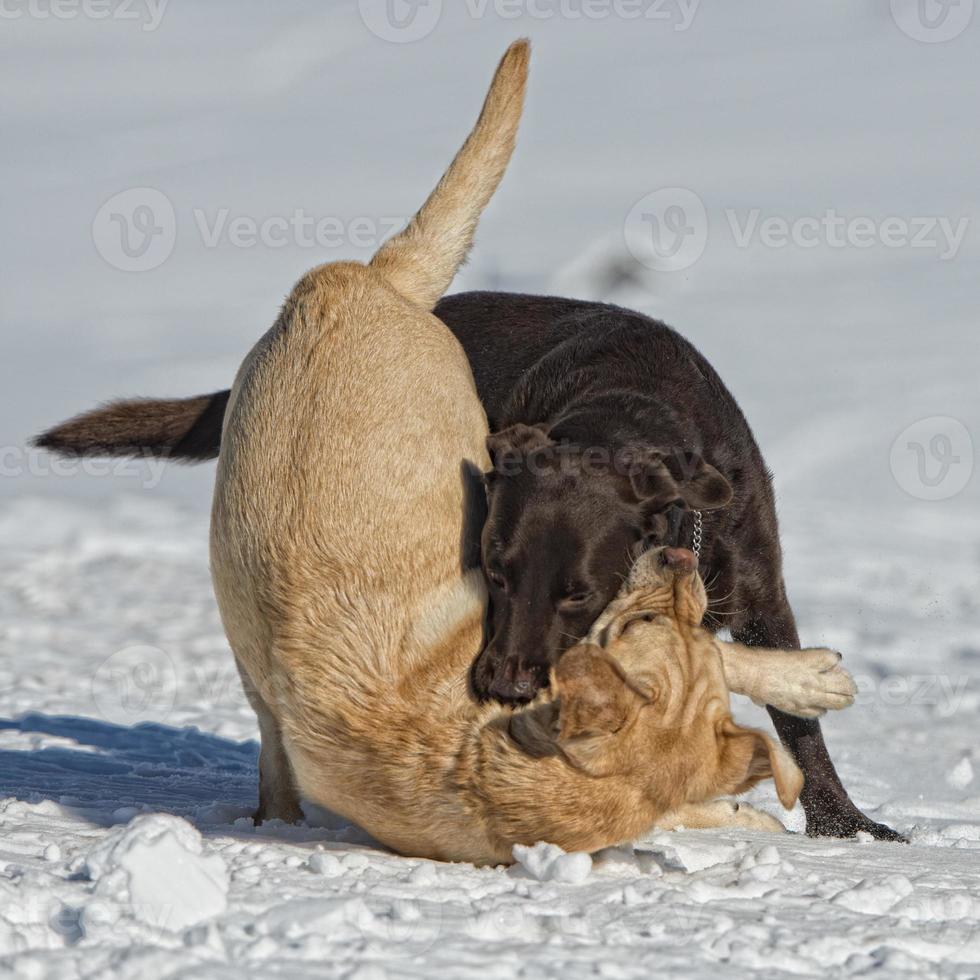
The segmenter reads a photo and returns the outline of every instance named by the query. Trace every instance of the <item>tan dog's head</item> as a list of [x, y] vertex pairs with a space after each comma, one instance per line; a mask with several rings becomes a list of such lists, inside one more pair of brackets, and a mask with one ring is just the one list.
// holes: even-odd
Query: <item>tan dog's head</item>
[[782, 805], [792, 808], [802, 787], [802, 776], [789, 754], [764, 733], [738, 726], [732, 721], [720, 655], [709, 634], [697, 627], [706, 609], [706, 594], [694, 554], [683, 549], [660, 548], [646, 553], [637, 563], [621, 593], [597, 623], [588, 640], [567, 652], [552, 672], [552, 701], [526, 713], [526, 719], [510, 727], [518, 741], [541, 743], [545, 738], [575, 768], [595, 777], [623, 776], [644, 789], [657, 804], [667, 807], [743, 792], [765, 778], [774, 777]]
[[681, 548], [661, 547], [644, 552], [636, 561], [618, 595], [595, 622], [589, 635], [590, 642], [608, 648], [636, 621], [652, 622], [661, 615], [674, 622], [678, 630], [699, 626], [707, 608], [707, 594], [698, 570], [698, 560], [692, 551]]

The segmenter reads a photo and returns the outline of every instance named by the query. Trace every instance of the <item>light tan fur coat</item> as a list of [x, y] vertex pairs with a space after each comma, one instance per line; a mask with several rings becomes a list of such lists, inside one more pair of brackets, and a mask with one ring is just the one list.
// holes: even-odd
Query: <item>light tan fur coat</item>
[[511, 157], [523, 104], [530, 47], [519, 41], [501, 61], [478, 124], [414, 222], [366, 264], [338, 263], [311, 270], [293, 289], [276, 323], [249, 354], [238, 375], [226, 415], [213, 508], [211, 551], [214, 585], [228, 637], [262, 731], [259, 818], [298, 819], [300, 795], [357, 822], [380, 841], [405, 854], [482, 863], [509, 861], [511, 845], [546, 838], [568, 848], [593, 849], [634, 837], [673, 808], [736, 791], [775, 771], [784, 803], [795, 801], [800, 779], [793, 763], [769, 738], [732, 727], [720, 659], [692, 654], [711, 678], [689, 673], [674, 693], [686, 723], [658, 741], [641, 738], [652, 690], [640, 677], [655, 624], [636, 624], [604, 648], [582, 647], [567, 656], [553, 679], [558, 697], [522, 713], [513, 737], [509, 712], [475, 704], [467, 688], [468, 668], [481, 647], [485, 597], [477, 556], [487, 426], [466, 358], [447, 328], [430, 313], [470, 249], [478, 217], [495, 190]]

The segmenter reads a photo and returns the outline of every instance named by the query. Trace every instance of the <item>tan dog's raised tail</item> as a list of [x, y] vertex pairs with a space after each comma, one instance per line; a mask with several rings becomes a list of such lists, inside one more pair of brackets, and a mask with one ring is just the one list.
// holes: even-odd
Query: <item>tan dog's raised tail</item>
[[712, 666], [676, 691], [688, 729], [684, 738], [652, 738], [661, 722], [657, 692], [634, 678], [648, 625], [640, 624], [605, 649], [579, 648], [556, 673], [553, 699], [518, 715], [474, 703], [467, 688], [468, 668], [481, 647], [485, 594], [477, 556], [487, 424], [463, 351], [444, 325], [429, 313], [470, 249], [478, 217], [496, 188], [512, 153], [525, 91], [530, 47], [522, 41], [508, 49], [474, 131], [417, 217], [368, 264], [340, 263], [314, 269], [295, 286], [276, 323], [248, 356], [238, 375], [225, 418], [212, 521], [212, 572], [223, 621], [262, 733], [259, 817], [296, 820], [300, 795], [359, 823], [380, 841], [406, 854], [483, 863], [510, 860], [512, 845], [546, 837], [567, 848], [590, 850], [629, 839], [671, 809], [739, 790], [775, 772], [784, 803], [796, 800], [799, 773], [770, 739], [732, 725], [722, 671]]

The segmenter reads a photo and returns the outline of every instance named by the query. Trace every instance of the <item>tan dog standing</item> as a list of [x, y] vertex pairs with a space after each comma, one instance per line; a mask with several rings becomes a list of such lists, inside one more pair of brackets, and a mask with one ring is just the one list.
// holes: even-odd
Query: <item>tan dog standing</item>
[[[733, 726], [716, 647], [706, 657], [678, 631], [685, 664], [667, 702], [650, 677], [650, 651], [664, 648], [664, 624], [639, 622], [567, 656], [554, 675], [554, 699], [518, 715], [474, 703], [467, 688], [467, 670], [481, 647], [486, 595], [476, 557], [488, 428], [463, 350], [431, 311], [467, 254], [478, 221], [511, 157], [523, 102], [530, 48], [520, 41], [503, 58], [477, 126], [438, 186], [406, 231], [386, 244], [369, 264], [341, 263], [315, 268], [296, 285], [276, 323], [248, 356], [237, 378], [225, 418], [213, 511], [212, 563], [215, 588], [228, 637], [262, 731], [259, 819], [298, 820], [300, 795], [357, 822], [378, 840], [406, 854], [483, 863], [509, 861], [512, 845], [546, 838], [567, 848], [591, 850], [632, 838], [678, 807], [738, 791], [774, 773], [784, 804], [795, 802], [801, 778], [790, 758], [766, 736]], [[627, 599], [627, 619], [643, 605]], [[682, 572], [689, 591], [694, 571]]]

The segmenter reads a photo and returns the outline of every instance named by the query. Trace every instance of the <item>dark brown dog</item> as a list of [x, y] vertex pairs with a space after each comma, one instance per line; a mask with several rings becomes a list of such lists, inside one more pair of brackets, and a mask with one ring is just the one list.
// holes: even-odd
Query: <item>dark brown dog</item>
[[[718, 375], [694, 347], [667, 326], [640, 314], [604, 304], [496, 293], [467, 293], [445, 298], [434, 311], [456, 335], [468, 355], [490, 423], [494, 471], [488, 480], [489, 517], [483, 533], [483, 557], [491, 592], [488, 643], [472, 674], [479, 695], [514, 701], [527, 701], [546, 680], [549, 665], [582, 637], [619, 588], [637, 555], [646, 547], [665, 543], [691, 546], [695, 532], [695, 510], [703, 514], [701, 566], [711, 602], [706, 625], [729, 627], [736, 641], [760, 647], [799, 648], [799, 638], [783, 584], [781, 551], [770, 476], [745, 418]], [[79, 417], [42, 435], [36, 444], [66, 455], [151, 455], [198, 461], [218, 455], [226, 391], [192, 400], [120, 402]], [[851, 802], [833, 767], [817, 721], [800, 719], [769, 709], [778, 733], [806, 775], [802, 799], [810, 835], [846, 837], [865, 830], [880, 839], [901, 839], [895, 832], [866, 818]]]

